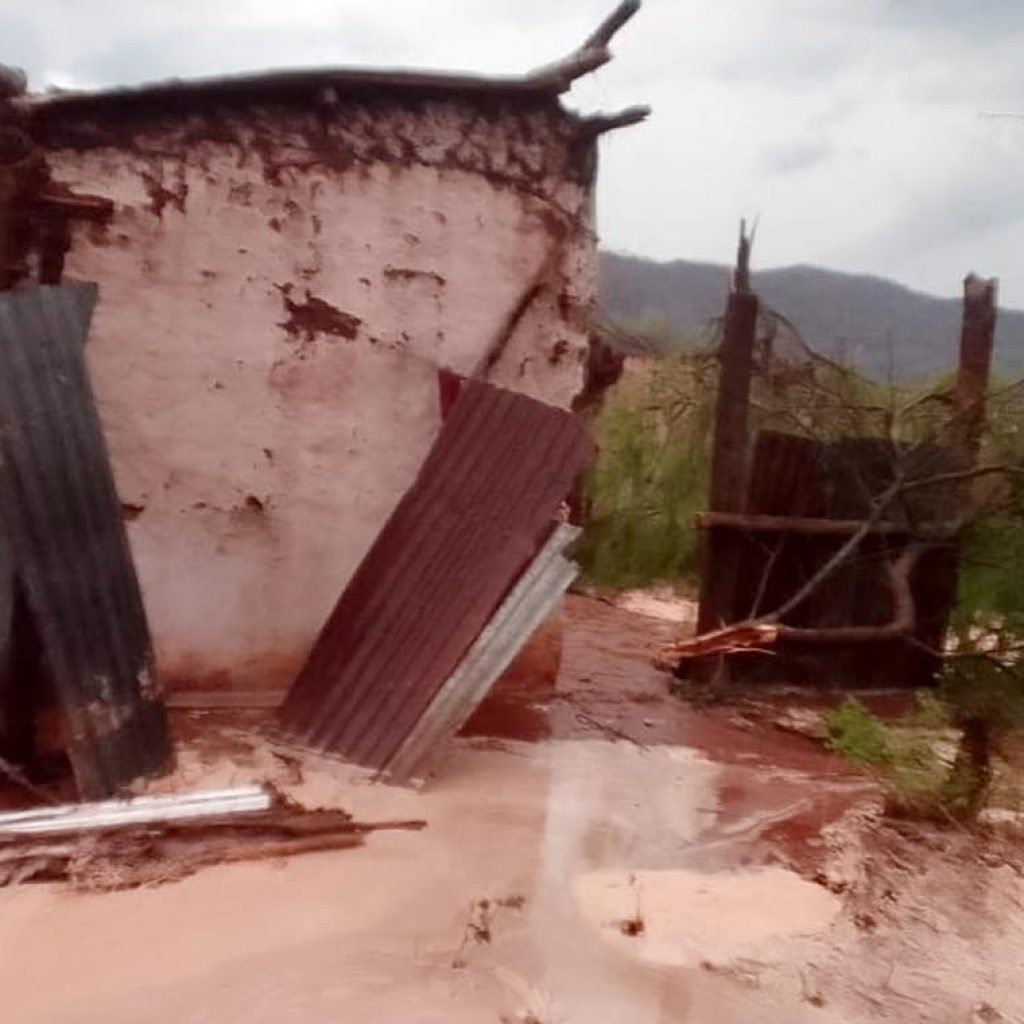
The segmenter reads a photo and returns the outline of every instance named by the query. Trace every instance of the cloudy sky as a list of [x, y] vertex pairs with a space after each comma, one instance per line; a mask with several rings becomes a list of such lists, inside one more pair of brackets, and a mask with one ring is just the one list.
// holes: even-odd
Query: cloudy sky
[[[655, 110], [649, 123], [613, 134], [604, 141], [599, 202], [600, 231], [607, 246], [659, 259], [730, 260], [739, 216], [760, 217], [754, 264], [761, 267], [806, 263], [886, 276], [931, 293], [955, 294], [967, 270], [1000, 277], [1003, 304], [1024, 308], [1024, 119], [983, 117], [984, 112], [1024, 111], [1024, 1], [1006, 0], [649, 0], [614, 43], [616, 61], [576, 85], [566, 102], [588, 111], [648, 102]], [[614, 0], [248, 0], [37, 0], [26, 4], [0, 0], [0, 60], [27, 68], [33, 85], [92, 86], [276, 66], [338, 63], [437, 67], [516, 73], [558, 57], [575, 47], [614, 5]]]

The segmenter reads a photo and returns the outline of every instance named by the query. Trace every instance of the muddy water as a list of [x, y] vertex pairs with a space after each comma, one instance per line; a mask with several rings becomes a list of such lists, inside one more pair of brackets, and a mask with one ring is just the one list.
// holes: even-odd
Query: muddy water
[[[543, 742], [459, 740], [437, 780], [421, 793], [369, 783], [354, 770], [323, 759], [303, 757], [299, 773], [249, 727], [217, 734], [212, 717], [193, 731], [176, 776], [162, 788], [217, 787], [267, 778], [310, 806], [342, 806], [363, 820], [423, 817], [429, 822], [423, 833], [374, 833], [364, 847], [267, 864], [222, 866], [161, 888], [100, 895], [34, 885], [0, 892], [0, 1020], [38, 1024], [304, 1024], [356, 1020], [385, 1024], [577, 1024], [766, 1024], [837, 1020], [827, 1010], [745, 986], [729, 973], [736, 964], [771, 961], [777, 940], [823, 933], [836, 909], [831, 895], [781, 867], [794, 853], [785, 829], [803, 819], [808, 836], [833, 809], [807, 794], [830, 792], [840, 803], [851, 798], [829, 761], [807, 751], [808, 765], [772, 762], [772, 744], [712, 716], [702, 717], [668, 697], [663, 676], [650, 667], [645, 649], [651, 630], [673, 626], [576, 598], [568, 606], [573, 620], [557, 698], [546, 713], [555, 739]], [[611, 739], [594, 722], [643, 737], [643, 744]], [[728, 756], [707, 756], [718, 744]]]
[[[460, 748], [442, 781], [422, 794], [372, 785], [323, 762], [308, 762], [293, 794], [312, 803], [343, 805], [363, 819], [422, 816], [430, 822], [424, 833], [376, 833], [365, 847], [268, 864], [216, 868], [161, 888], [91, 896], [40, 885], [0, 893], [0, 974], [6, 1019], [41, 1024], [201, 1024], [306, 1024], [359, 1019], [392, 1024], [520, 1020], [640, 1024], [801, 1020], [808, 1007], [767, 1005], [763, 997], [698, 966], [705, 958], [723, 964], [771, 938], [802, 903], [801, 930], [809, 933], [828, 925], [821, 890], [787, 874], [750, 875], [737, 894], [735, 876], [690, 868], [704, 832], [717, 820], [720, 767], [686, 750], [664, 747], [645, 752], [630, 744], [589, 740], [497, 749]], [[183, 783], [217, 785], [280, 774], [280, 762], [258, 747], [248, 755], [205, 765], [185, 757]], [[621, 887], [632, 878], [642, 887], [643, 931], [632, 938], [623, 934]], [[753, 932], [749, 905], [753, 899], [760, 909]]]

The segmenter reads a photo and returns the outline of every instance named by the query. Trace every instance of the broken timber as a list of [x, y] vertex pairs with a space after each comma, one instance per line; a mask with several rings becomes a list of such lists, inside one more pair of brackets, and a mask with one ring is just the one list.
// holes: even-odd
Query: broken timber
[[[176, 880], [195, 872], [203, 866], [349, 848], [361, 845], [369, 832], [383, 830], [419, 830], [427, 824], [421, 820], [362, 823], [341, 810], [307, 810], [270, 789], [252, 786], [242, 790], [164, 797], [146, 797], [104, 805], [69, 808], [51, 809], [0, 816], [0, 886], [27, 881], [70, 881], [87, 888], [112, 890]], [[1, 826], [4, 819], [20, 819], [6, 829]], [[27, 823], [32, 825], [33, 832], [22, 831]]]

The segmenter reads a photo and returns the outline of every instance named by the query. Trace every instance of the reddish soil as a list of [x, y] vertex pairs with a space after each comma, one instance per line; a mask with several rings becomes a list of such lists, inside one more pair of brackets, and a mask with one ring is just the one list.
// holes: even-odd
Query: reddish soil
[[465, 734], [520, 739], [618, 738], [631, 740], [646, 746], [664, 744], [692, 747], [725, 764], [758, 764], [833, 774], [849, 774], [847, 766], [812, 739], [770, 725], [781, 709], [795, 703], [818, 708], [839, 698], [811, 694], [798, 697], [766, 693], [763, 699], [705, 705], [672, 693], [673, 677], [653, 665], [653, 651], [678, 634], [678, 624], [636, 614], [597, 598], [569, 594], [561, 613], [562, 653], [557, 657], [558, 624], [548, 624], [524, 652], [531, 660], [526, 668], [513, 665], [514, 678], [503, 680], [466, 726]]
[[[681, 746], [697, 750], [722, 767], [718, 814], [707, 845], [708, 864], [784, 863], [812, 876], [820, 869], [825, 852], [820, 837], [821, 829], [841, 817], [853, 800], [872, 789], [872, 784], [814, 739], [774, 724], [786, 709], [794, 707], [818, 709], [842, 699], [840, 695], [767, 692], [756, 699], [741, 697], [709, 705], [672, 692], [674, 677], [654, 666], [652, 652], [679, 633], [678, 624], [629, 612], [599, 598], [569, 594], [558, 619], [544, 626], [465, 728], [464, 734], [522, 740], [599, 738], [633, 742], [644, 747]], [[808, 788], [808, 774], [825, 784]]]

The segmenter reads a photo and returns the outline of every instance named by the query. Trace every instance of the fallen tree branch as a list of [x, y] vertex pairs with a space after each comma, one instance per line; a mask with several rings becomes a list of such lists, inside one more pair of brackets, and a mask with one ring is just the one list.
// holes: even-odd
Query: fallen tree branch
[[994, 464], [907, 480], [905, 469], [898, 468], [890, 485], [873, 500], [871, 514], [864, 521], [809, 519], [739, 514], [705, 513], [698, 517], [698, 524], [706, 527], [725, 526], [769, 532], [800, 532], [850, 536], [788, 600], [769, 614], [741, 621], [662, 648], [654, 660], [664, 666], [672, 659], [679, 660], [770, 648], [782, 639], [807, 642], [832, 643], [870, 642], [892, 638], [908, 638], [913, 630], [915, 615], [909, 581], [911, 570], [923, 551], [946, 543], [968, 526], [980, 510], [976, 507], [968, 508], [956, 521], [936, 525], [925, 534], [916, 529], [917, 541], [907, 546], [889, 569], [894, 598], [894, 617], [890, 623], [879, 626], [796, 627], [783, 624], [780, 620], [798, 607], [847, 561], [868, 534], [913, 532], [882, 521], [883, 516], [895, 499], [910, 490], [995, 474], [1024, 474], [1024, 468], [1001, 464]]
[[785, 538], [781, 537], [776, 543], [770, 553], [753, 600], [748, 617], [754, 619], [760, 614], [761, 604], [764, 599], [767, 589], [767, 585], [777, 560], [785, 544]]
[[[893, 615], [890, 622], [878, 625], [830, 627], [802, 627], [788, 625], [777, 621], [786, 611], [777, 611], [770, 615], [729, 625], [693, 638], [667, 645], [658, 654], [659, 663], [756, 650], [774, 646], [781, 640], [818, 643], [859, 643], [908, 637], [915, 626], [915, 608], [910, 582], [910, 576], [921, 555], [933, 545], [918, 542], [907, 546], [888, 568], [893, 597]], [[792, 598], [783, 608], [791, 611], [795, 604]]]

